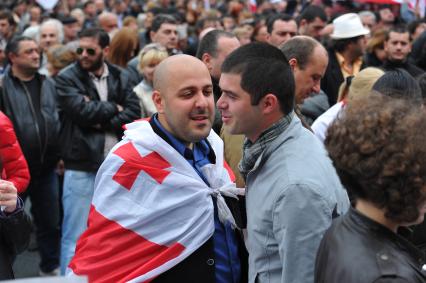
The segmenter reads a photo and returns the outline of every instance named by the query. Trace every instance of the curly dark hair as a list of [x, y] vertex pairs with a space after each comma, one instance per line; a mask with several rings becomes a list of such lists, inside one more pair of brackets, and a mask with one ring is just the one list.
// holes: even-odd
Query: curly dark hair
[[406, 100], [393, 98], [376, 93], [371, 95], [354, 99], [345, 110], [344, 114], [334, 122], [329, 129], [325, 143], [327, 149], [343, 185], [347, 188], [348, 192], [358, 198], [374, 203], [379, 208], [385, 210], [385, 217], [398, 223], [406, 223], [414, 221], [419, 215], [419, 205], [426, 200], [426, 146], [425, 142], [426, 134], [426, 112], [413, 103]]

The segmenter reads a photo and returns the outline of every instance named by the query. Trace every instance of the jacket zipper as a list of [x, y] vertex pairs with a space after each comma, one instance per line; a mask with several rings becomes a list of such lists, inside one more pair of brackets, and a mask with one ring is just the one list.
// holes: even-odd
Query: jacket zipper
[[[32, 100], [28, 90], [25, 85], [20, 80], [20, 82], [24, 89], [27, 96], [27, 98], [29, 101], [30, 107], [35, 123], [35, 127], [37, 134], [39, 144], [40, 146], [41, 162], [42, 164], [44, 159], [43, 152], [44, 152], [41, 140], [40, 133], [39, 125], [38, 125], [34, 107], [32, 103]], [[41, 105], [41, 100], [40, 103]]]

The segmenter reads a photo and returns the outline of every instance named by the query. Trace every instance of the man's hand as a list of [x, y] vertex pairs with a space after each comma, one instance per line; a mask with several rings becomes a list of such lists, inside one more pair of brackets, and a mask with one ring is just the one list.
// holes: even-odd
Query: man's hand
[[12, 213], [16, 210], [17, 202], [17, 190], [15, 186], [11, 182], [3, 180], [0, 180], [0, 206], [1, 206], [5, 207], [4, 211], [8, 213]]

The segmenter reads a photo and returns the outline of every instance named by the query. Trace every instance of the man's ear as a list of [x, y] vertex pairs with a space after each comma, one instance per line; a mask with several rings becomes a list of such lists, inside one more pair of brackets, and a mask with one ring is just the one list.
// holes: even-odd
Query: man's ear
[[156, 108], [158, 113], [164, 113], [164, 102], [163, 98], [161, 94], [158, 90], [154, 90], [152, 95], [152, 99]]
[[295, 68], [298, 64], [298, 63], [296, 58], [292, 58], [289, 60], [289, 64], [291, 67], [291, 68], [293, 72]]
[[268, 43], [270, 43], [271, 34], [267, 33], [265, 38]]
[[384, 46], [383, 44], [384, 48], [383, 50], [386, 52], [387, 55], [388, 51], [388, 42], [386, 41], [384, 41]]
[[212, 69], [211, 60], [212, 59], [211, 55], [207, 53], [203, 53], [202, 57], [201, 58], [202, 62], [206, 65], [209, 71], [213, 70]]
[[156, 34], [156, 32], [152, 31], [151, 30], [149, 35], [152, 43], [153, 41], [154, 43], [154, 38]]
[[280, 106], [277, 96], [271, 93], [270, 93], [266, 95], [265, 95], [261, 101], [262, 105], [262, 112], [265, 114], [269, 114], [275, 112]]
[[103, 48], [103, 53], [105, 57], [107, 56], [110, 50], [109, 46], [105, 46], [107, 47]]
[[301, 21], [300, 19], [299, 25], [299, 29], [304, 28], [307, 23], [307, 20], [306, 19], [302, 19]]
[[17, 55], [12, 52], [10, 52], [7, 57], [7, 58], [9, 61], [9, 62], [13, 64], [14, 61], [16, 57], [16, 56]]

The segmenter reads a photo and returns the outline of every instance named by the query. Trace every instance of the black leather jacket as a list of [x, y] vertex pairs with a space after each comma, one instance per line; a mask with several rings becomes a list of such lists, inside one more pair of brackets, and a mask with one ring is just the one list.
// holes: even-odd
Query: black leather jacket
[[[9, 65], [6, 70], [2, 83], [2, 89], [0, 93], [0, 110], [4, 112], [12, 121], [19, 142], [29, 166], [32, 176], [36, 175], [43, 168], [49, 169], [56, 165], [58, 158], [58, 137], [60, 126], [59, 118], [56, 107], [55, 94], [55, 89], [51, 87], [51, 82], [42, 75], [36, 74], [42, 82], [40, 101], [40, 109], [34, 109], [29, 92], [26, 89], [21, 81], [13, 75]], [[36, 112], [41, 112], [44, 122], [44, 128], [45, 138], [41, 137], [39, 125], [35, 123], [36, 119]]]
[[[60, 136], [62, 157], [65, 164], [65, 168], [69, 169], [87, 171], [96, 171], [104, 159], [105, 131], [112, 131], [116, 134], [117, 138], [121, 138], [123, 131], [121, 126], [141, 117], [140, 111], [139, 100], [132, 90], [129, 81], [128, 73], [116, 66], [108, 64], [109, 75], [107, 79], [108, 89], [108, 101], [101, 101], [95, 86], [90, 77], [88, 72], [84, 70], [76, 63], [75, 63], [62, 70], [56, 78], [57, 97], [59, 106], [62, 112], [61, 117], [61, 121], [62, 127]], [[123, 106], [123, 111], [119, 112], [117, 105]]]
[[404, 238], [361, 214], [354, 209], [352, 207], [347, 214], [341, 217], [336, 219], [324, 236], [318, 251], [315, 269], [315, 282], [320, 283], [362, 283], [407, 282], [414, 283], [426, 282], [426, 271], [421, 269], [425, 262], [422, 253]]
[[25, 213], [22, 208], [22, 210], [14, 214], [7, 217], [0, 217], [0, 280], [12, 279], [14, 277], [13, 273], [12, 268], [13, 257], [19, 253], [24, 251], [28, 245], [30, 238], [30, 234], [31, 228], [30, 219]]

